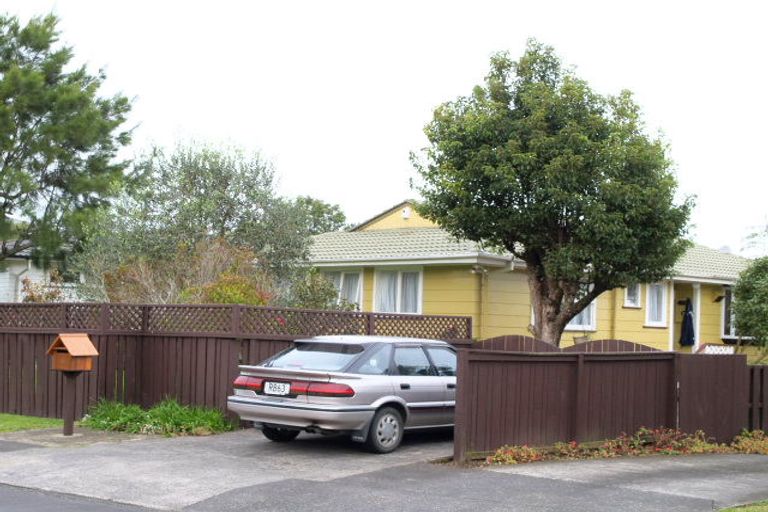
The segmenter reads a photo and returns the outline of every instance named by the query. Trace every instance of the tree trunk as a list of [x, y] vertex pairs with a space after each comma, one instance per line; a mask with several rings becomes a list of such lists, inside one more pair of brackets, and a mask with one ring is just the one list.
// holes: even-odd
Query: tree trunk
[[528, 276], [530, 296], [533, 313], [533, 324], [531, 330], [535, 338], [559, 347], [561, 337], [567, 321], [563, 321], [562, 307], [563, 291], [553, 283], [549, 283], [546, 279], [541, 277], [536, 269], [528, 266]]

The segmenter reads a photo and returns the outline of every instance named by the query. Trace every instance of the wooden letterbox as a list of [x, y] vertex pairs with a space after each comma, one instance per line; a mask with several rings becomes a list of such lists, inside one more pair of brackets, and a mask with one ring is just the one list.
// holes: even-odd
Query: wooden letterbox
[[75, 372], [88, 371], [92, 370], [94, 356], [98, 356], [98, 352], [87, 334], [81, 333], [64, 333], [59, 335], [49, 348], [47, 353], [52, 357], [52, 369], [67, 372]]

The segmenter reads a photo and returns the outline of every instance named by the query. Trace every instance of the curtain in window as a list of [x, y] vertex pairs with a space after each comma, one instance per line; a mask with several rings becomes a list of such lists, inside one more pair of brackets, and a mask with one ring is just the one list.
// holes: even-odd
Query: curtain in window
[[409, 313], [418, 313], [418, 298], [419, 276], [419, 272], [402, 272], [401, 293], [401, 303], [400, 312]]
[[359, 304], [359, 274], [355, 273], [345, 273], [341, 289], [340, 296], [341, 300], [344, 300], [351, 304]]
[[724, 295], [725, 293], [724, 302], [724, 312], [723, 316], [724, 324], [724, 329], [723, 336], [735, 336], [736, 334], [734, 318], [732, 306], [732, 288], [725, 288]]
[[397, 272], [389, 271], [379, 271], [376, 276], [375, 304], [377, 312], [396, 312], [397, 279]]
[[627, 298], [626, 302], [630, 305], [636, 306], [640, 304], [640, 284], [632, 284], [627, 287]]
[[580, 327], [591, 326], [592, 320], [592, 310], [594, 306], [594, 303], [590, 303], [587, 307], [578, 314], [569, 322], [568, 327]]
[[664, 287], [660, 284], [652, 284], [648, 287], [649, 301], [648, 307], [649, 309], [649, 321], [655, 323], [660, 323], [664, 321], [663, 300]]
[[341, 272], [324, 272], [323, 275], [333, 284], [337, 291], [340, 290], [341, 284]]

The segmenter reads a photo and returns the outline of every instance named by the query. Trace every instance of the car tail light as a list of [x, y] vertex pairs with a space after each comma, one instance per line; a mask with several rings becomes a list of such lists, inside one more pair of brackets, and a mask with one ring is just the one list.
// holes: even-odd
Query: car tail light
[[305, 381], [291, 381], [291, 393], [296, 395], [303, 394], [307, 394], [310, 383]]
[[262, 378], [247, 376], [239, 375], [235, 380], [233, 384], [234, 388], [241, 389], [245, 389], [252, 390], [257, 392], [262, 390], [263, 382]]
[[329, 383], [310, 383], [308, 387], [307, 394], [311, 396], [342, 397], [351, 397], [355, 395], [354, 390], [349, 386], [345, 384]]

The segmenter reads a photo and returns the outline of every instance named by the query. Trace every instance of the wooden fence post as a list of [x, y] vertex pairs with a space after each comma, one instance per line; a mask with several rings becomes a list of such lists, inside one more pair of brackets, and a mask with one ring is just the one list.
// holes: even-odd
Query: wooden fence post
[[99, 329], [105, 334], [110, 328], [109, 308], [107, 303], [100, 304], [100, 314]]
[[460, 464], [465, 462], [467, 453], [469, 449], [467, 432], [469, 420], [469, 398], [472, 391], [469, 385], [471, 378], [469, 374], [469, 349], [458, 348], [457, 383], [454, 428], [454, 463]]
[[374, 335], [375, 333], [375, 318], [373, 313], [366, 313], [367, 317], [366, 334], [369, 335]]
[[241, 320], [242, 314], [242, 306], [238, 305], [232, 305], [231, 308], [231, 332], [234, 337], [240, 334], [242, 329], [242, 324]]
[[575, 396], [574, 416], [573, 421], [574, 440], [581, 443], [586, 437], [586, 433], [588, 421], [587, 413], [587, 395], [586, 376], [584, 366], [585, 353], [578, 353], [576, 361]]
[[680, 353], [675, 353], [672, 360], [672, 382], [670, 388], [671, 396], [670, 405], [670, 409], [668, 413], [668, 423], [667, 428], [678, 429], [680, 424], [679, 410], [680, 390], [680, 371], [681, 373], [680, 357]]
[[150, 306], [146, 305], [141, 306], [141, 332], [145, 335], [149, 330], [149, 322]]
[[63, 303], [59, 305], [59, 311], [61, 318], [61, 325], [62, 325], [66, 328], [70, 328], [71, 326], [68, 318], [67, 311], [67, 303]]

